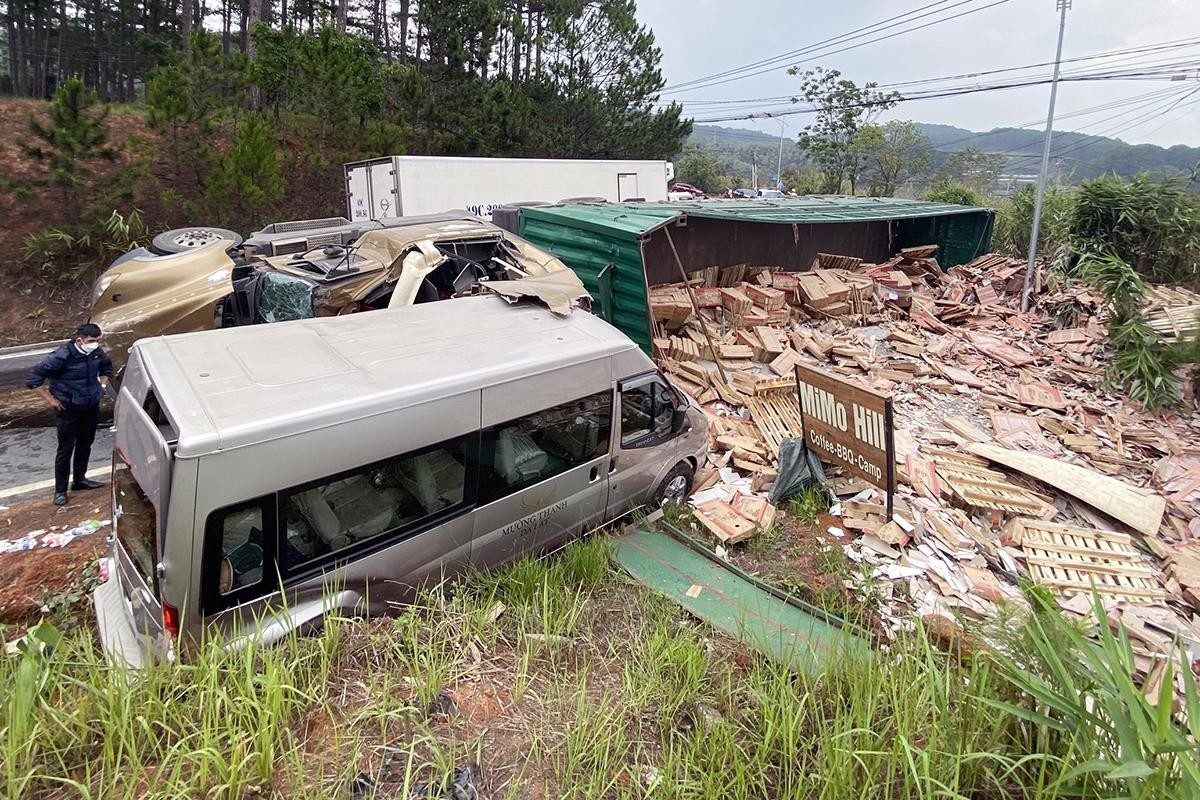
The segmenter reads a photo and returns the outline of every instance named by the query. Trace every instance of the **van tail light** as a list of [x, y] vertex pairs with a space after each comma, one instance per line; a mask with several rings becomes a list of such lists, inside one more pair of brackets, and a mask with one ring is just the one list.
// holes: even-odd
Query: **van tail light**
[[162, 605], [162, 615], [164, 628], [169, 638], [173, 640], [178, 638], [180, 627], [180, 617], [178, 609], [164, 602]]
[[109, 557], [103, 557], [99, 559], [98, 574], [98, 581], [101, 583], [107, 583], [110, 577], [109, 570]]

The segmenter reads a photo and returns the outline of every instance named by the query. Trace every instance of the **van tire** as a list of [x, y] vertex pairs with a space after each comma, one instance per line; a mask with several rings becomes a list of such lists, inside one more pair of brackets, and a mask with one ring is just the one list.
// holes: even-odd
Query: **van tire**
[[694, 469], [686, 462], [680, 462], [665, 476], [651, 498], [653, 507], [660, 508], [666, 505], [684, 506], [691, 491], [694, 474]]
[[150, 249], [161, 255], [168, 255], [182, 252], [202, 246], [219, 239], [225, 239], [234, 241], [230, 247], [234, 247], [242, 243], [243, 237], [231, 230], [206, 226], [191, 226], [184, 228], [173, 229], [158, 234], [153, 238]]

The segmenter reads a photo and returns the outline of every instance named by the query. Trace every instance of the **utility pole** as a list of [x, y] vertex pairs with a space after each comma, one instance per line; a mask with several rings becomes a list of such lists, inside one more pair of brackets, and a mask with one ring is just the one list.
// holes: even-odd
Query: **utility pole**
[[1071, 6], [1071, 0], [1056, 0], [1056, 8], [1060, 13], [1060, 22], [1058, 34], [1056, 54], [1043, 147], [1042, 157], [1038, 180], [1026, 271], [1024, 277], [1021, 304], [1022, 311], [1028, 310], [1030, 303], [1031, 285], [1038, 245], [1038, 241], [1050, 155], [1055, 106], [1061, 62], [1062, 50], [1067, 12]]
[[776, 189], [781, 191], [783, 187], [782, 174], [782, 159], [784, 144], [784, 130], [786, 123], [782, 118], [776, 118], [780, 125], [780, 133], [779, 150], [776, 175]]

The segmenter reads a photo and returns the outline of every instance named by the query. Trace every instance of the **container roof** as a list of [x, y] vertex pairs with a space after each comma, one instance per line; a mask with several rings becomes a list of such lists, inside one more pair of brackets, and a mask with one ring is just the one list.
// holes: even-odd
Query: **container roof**
[[765, 223], [800, 224], [856, 222], [919, 218], [988, 211], [984, 208], [888, 197], [862, 197], [824, 195], [773, 199], [721, 200], [552, 205], [523, 209], [522, 214], [568, 221], [577, 227], [610, 232], [616, 230], [635, 235], [644, 235], [681, 216]]

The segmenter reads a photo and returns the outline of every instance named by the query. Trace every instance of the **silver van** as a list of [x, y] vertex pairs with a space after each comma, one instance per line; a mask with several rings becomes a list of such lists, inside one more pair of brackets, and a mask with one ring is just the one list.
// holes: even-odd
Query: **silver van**
[[541, 307], [485, 296], [373, 314], [318, 319], [143, 339], [133, 347], [115, 411], [112, 541], [94, 600], [104, 648], [136, 667], [156, 658], [174, 658], [176, 643], [194, 641], [206, 626], [269, 643], [290, 630], [318, 626], [325, 613], [378, 612], [411, 596], [415, 587], [473, 568], [493, 568], [526, 553], [544, 552], [639, 505], [683, 500], [707, 445], [704, 416], [671, 386], [630, 339], [602, 320], [582, 311], [560, 318]]

